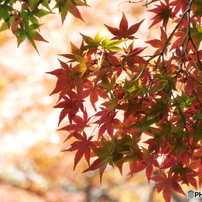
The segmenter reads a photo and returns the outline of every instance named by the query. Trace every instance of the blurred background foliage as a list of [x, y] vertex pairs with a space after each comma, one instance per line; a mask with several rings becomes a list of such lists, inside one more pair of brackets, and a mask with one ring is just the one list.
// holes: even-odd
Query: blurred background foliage
[[[100, 28], [101, 34], [106, 35], [107, 31], [103, 24], [107, 24], [111, 26], [117, 26], [120, 20], [123, 11], [126, 13], [129, 23], [133, 24], [144, 18], [144, 13], [145, 8], [140, 4], [132, 4], [119, 0], [114, 1], [88, 0], [88, 3], [91, 7], [80, 9], [85, 23], [69, 15], [62, 27], [60, 15], [51, 15], [42, 19], [40, 23], [44, 23], [40, 31], [43, 37], [51, 43], [37, 43], [40, 56], [27, 41], [23, 42], [18, 49], [15, 37], [8, 31], [0, 32], [0, 141], [0, 201], [5, 202], [104, 202], [143, 202], [162, 201], [161, 195], [157, 195], [152, 183], [148, 186], [144, 172], [138, 174], [132, 177], [127, 176], [127, 165], [125, 168], [124, 177], [120, 175], [119, 171], [109, 167], [104, 175], [103, 184], [100, 184], [99, 176], [97, 172], [81, 173], [86, 167], [84, 162], [80, 163], [76, 170], [72, 172], [74, 153], [61, 153], [60, 151], [68, 146], [71, 140], [63, 143], [67, 135], [65, 132], [57, 132], [57, 124], [59, 113], [57, 110], [52, 108], [57, 101], [57, 97], [49, 96], [55, 85], [56, 79], [44, 73], [58, 68], [59, 64], [57, 58], [59, 53], [66, 53], [70, 50], [69, 41], [71, 41], [79, 46], [81, 41], [79, 33], [94, 36]], [[139, 34], [144, 33], [145, 39], [152, 33], [145, 33], [145, 28], [143, 24], [142, 30]], [[142, 42], [138, 40], [136, 44]]]

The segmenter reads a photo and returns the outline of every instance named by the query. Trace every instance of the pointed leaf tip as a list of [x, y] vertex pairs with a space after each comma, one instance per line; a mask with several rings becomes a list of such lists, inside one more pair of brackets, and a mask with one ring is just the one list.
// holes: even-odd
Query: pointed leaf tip
[[123, 11], [122, 16], [122, 17], [119, 27], [120, 31], [124, 33], [125, 32], [128, 30], [128, 22], [126, 17]]

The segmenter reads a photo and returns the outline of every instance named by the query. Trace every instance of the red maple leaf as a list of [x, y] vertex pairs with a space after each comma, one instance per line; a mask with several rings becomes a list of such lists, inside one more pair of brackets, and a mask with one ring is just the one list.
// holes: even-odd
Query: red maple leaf
[[61, 69], [57, 69], [50, 72], [46, 72], [49, 74], [56, 76], [58, 80], [57, 81], [55, 89], [54, 89], [50, 95], [57, 94], [55, 93], [60, 93], [59, 100], [69, 91], [70, 91], [70, 75], [71, 71], [69, 65], [65, 63], [60, 60], [59, 61], [60, 63], [62, 68]]
[[174, 13], [177, 14], [181, 9], [183, 13], [187, 8], [188, 0], [175, 0], [171, 2], [170, 5], [174, 7]]
[[127, 63], [128, 66], [133, 68], [133, 71], [135, 71], [134, 68], [134, 64], [136, 63], [145, 64], [146, 61], [145, 61], [143, 57], [139, 56], [139, 54], [147, 47], [142, 47], [134, 48], [134, 44], [133, 42], [128, 46], [127, 50], [125, 50], [126, 55], [123, 56], [123, 60], [122, 61], [123, 63]]
[[87, 6], [87, 4], [82, 2], [83, 1], [66, 0], [68, 1], [59, 2], [57, 6], [59, 9], [61, 15], [62, 21], [63, 24], [64, 22], [64, 21], [68, 12], [69, 12], [75, 17], [83, 21], [84, 21], [81, 15], [79, 10], [78, 10], [77, 6], [85, 6], [83, 5]]
[[136, 160], [138, 161], [132, 161], [129, 163], [130, 169], [130, 173], [129, 171], [128, 175], [132, 175], [141, 171], [145, 169], [146, 167], [146, 166], [145, 162], [141, 160]]
[[87, 137], [86, 133], [84, 132], [83, 131], [83, 135], [79, 134], [80, 133], [75, 133], [71, 134], [71, 138], [73, 135], [78, 141], [73, 142], [69, 147], [61, 151], [73, 151], [77, 150], [74, 160], [74, 168], [75, 170], [76, 166], [83, 156], [85, 156], [85, 158], [88, 164], [90, 165], [91, 149], [95, 149], [96, 147], [95, 143], [92, 140], [93, 136]]
[[116, 126], [120, 125], [120, 123], [121, 123], [119, 119], [115, 118], [115, 117], [117, 113], [118, 112], [110, 111], [106, 108], [101, 107], [101, 111], [100, 111], [93, 116], [100, 117], [97, 121], [94, 122], [94, 123], [99, 125], [100, 127], [98, 133], [98, 138], [102, 136], [105, 132], [106, 130], [107, 132], [110, 136], [113, 136], [114, 130]]
[[85, 82], [83, 86], [85, 90], [83, 91], [81, 96], [84, 98], [88, 96], [89, 96], [91, 104], [96, 112], [96, 107], [95, 105], [98, 100], [99, 97], [105, 98], [104, 99], [108, 97], [104, 92], [103, 88], [102, 90], [97, 84], [96, 86], [96, 81], [94, 84], [92, 81], [88, 80], [86, 81]]
[[169, 3], [169, 1], [166, 1], [166, 4], [165, 4], [161, 2], [160, 1], [160, 5], [156, 5], [155, 4], [156, 8], [149, 10], [147, 10], [156, 14], [152, 19], [153, 21], [149, 28], [150, 28], [156, 24], [162, 21], [163, 21], [163, 27], [166, 27], [168, 22], [169, 18], [173, 18], [174, 17], [174, 13], [172, 12], [172, 8]]
[[53, 107], [56, 108], [63, 108], [61, 112], [59, 117], [59, 121], [58, 126], [64, 118], [68, 115], [68, 117], [71, 124], [72, 122], [72, 121], [79, 109], [81, 109], [81, 111], [84, 111], [83, 106], [83, 101], [80, 97], [76, 92], [71, 91], [68, 98], [67, 96], [63, 97], [64, 101], [62, 101]]
[[[164, 50], [165, 44], [165, 43], [167, 40], [167, 35], [165, 31], [161, 28], [161, 35], [160, 39], [161, 37], [160, 41], [159, 39], [155, 39], [146, 41], [145, 42], [150, 44], [152, 47], [157, 48], [157, 49], [154, 54], [154, 55], [160, 53], [162, 51], [164, 51], [164, 52], [166, 56], [167, 52], [167, 48]], [[167, 46], [169, 45], [168, 43]]]
[[66, 126], [59, 129], [60, 130], [70, 131], [79, 132], [83, 131], [85, 128], [91, 126], [88, 123], [90, 119], [89, 117], [88, 119], [88, 115], [85, 109], [83, 116], [83, 118], [82, 118], [79, 116], [78, 115], [74, 116], [73, 120], [74, 124], [70, 124]]
[[119, 29], [117, 28], [111, 27], [107, 25], [105, 25], [110, 32], [114, 35], [116, 36], [111, 39], [120, 39], [124, 38], [133, 39], [136, 37], [132, 36], [132, 35], [136, 33], [138, 30], [141, 24], [144, 20], [140, 21], [140, 22], [135, 24], [128, 28], [128, 22], [126, 17], [124, 13], [123, 11], [122, 18], [119, 25]]
[[103, 173], [106, 168], [108, 164], [108, 162], [106, 161], [104, 161], [100, 158], [99, 158], [95, 160], [87, 169], [82, 172], [85, 173], [83, 172], [93, 171], [99, 169], [100, 177], [100, 182], [102, 182], [102, 177]]
[[186, 196], [186, 195], [180, 186], [177, 182], [177, 177], [170, 172], [169, 171], [168, 176], [163, 172], [161, 172], [161, 175], [159, 175], [151, 177], [151, 180], [153, 180], [157, 182], [158, 183], [154, 186], [156, 187], [158, 192], [164, 191], [163, 192], [163, 196], [166, 202], [170, 202], [171, 200], [171, 191], [173, 190], [182, 194]]
[[156, 166], [154, 167], [159, 167], [159, 163], [158, 162], [155, 158], [154, 153], [152, 154], [147, 150], [144, 148], [142, 148], [143, 152], [143, 156], [142, 154], [143, 159], [146, 164], [146, 174], [148, 181], [149, 181], [153, 172], [153, 167]]

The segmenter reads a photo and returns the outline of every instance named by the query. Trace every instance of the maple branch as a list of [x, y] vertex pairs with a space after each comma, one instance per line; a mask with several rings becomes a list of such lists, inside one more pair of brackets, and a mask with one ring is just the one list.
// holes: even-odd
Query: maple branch
[[[190, 26], [188, 26], [187, 29], [187, 34], [189, 38], [188, 37], [188, 41], [191, 41], [192, 44], [196, 54], [197, 60], [198, 61], [200, 65], [202, 65], [198, 52], [197, 48], [191, 36]], [[190, 8], [189, 11], [187, 12], [188, 18], [187, 16], [188, 22], [189, 25], [190, 23]], [[194, 0], [192, 0], [192, 1], [191, 3], [192, 5], [192, 3]], [[190, 6], [191, 7], [191, 4]]]
[[[179, 21], [169, 36], [167, 40], [166, 40], [161, 52], [158, 53], [152, 56], [144, 56], [147, 57], [151, 57], [148, 60], [148, 62], [152, 60], [153, 59], [158, 56], [162, 56], [163, 55], [165, 50], [169, 44], [169, 43], [171, 40], [176, 31], [179, 27], [185, 17], [187, 13], [190, 13], [191, 6], [194, 0], [190, 0], [188, 4], [188, 7], [187, 8], [182, 15]], [[160, 57], [158, 60], [159, 62]], [[189, 30], [189, 25], [188, 28]]]
[[129, 1], [124, 1], [119, 4], [118, 7], [118, 11], [120, 6], [120, 5], [124, 3], [140, 3], [144, 1], [145, 0], [135, 1], [127, 0]]
[[[191, 6], [194, 0], [190, 0], [188, 4], [188, 7], [187, 8], [182, 15], [179, 21], [175, 27], [166, 41], [164, 47], [163, 46], [162, 53], [161, 53], [162, 55], [168, 45], [174, 34], [179, 27], [187, 13], [190, 13]], [[188, 28], [189, 30], [189, 25]]]

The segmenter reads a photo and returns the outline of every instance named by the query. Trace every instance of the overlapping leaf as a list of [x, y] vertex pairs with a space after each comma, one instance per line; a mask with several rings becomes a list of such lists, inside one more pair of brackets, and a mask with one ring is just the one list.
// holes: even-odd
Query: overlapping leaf
[[77, 151], [74, 160], [74, 169], [75, 169], [78, 163], [84, 155], [86, 160], [90, 165], [91, 150], [96, 148], [96, 146], [94, 142], [92, 140], [93, 136], [87, 137], [86, 133], [84, 131], [82, 135], [78, 133], [73, 133], [73, 135], [71, 135], [77, 139], [78, 140], [73, 143], [67, 148], [61, 151]]
[[174, 12], [173, 14], [172, 8], [169, 3], [169, 2], [168, 0], [166, 4], [165, 4], [160, 1], [160, 5], [156, 5], [155, 4], [156, 8], [149, 10], [147, 10], [156, 14], [152, 19], [153, 21], [149, 28], [150, 28], [155, 25], [161, 22], [162, 20], [163, 22], [163, 27], [166, 27], [169, 19], [174, 17]]
[[186, 195], [179, 184], [178, 184], [176, 176], [171, 175], [169, 172], [167, 176], [164, 172], [161, 172], [161, 175], [154, 176], [150, 179], [155, 181], [158, 183], [154, 186], [156, 187], [158, 192], [163, 192], [163, 196], [166, 202], [170, 202], [171, 200], [171, 194], [172, 190], [173, 190], [180, 193], [184, 195]]
[[85, 128], [90, 126], [89, 124], [90, 118], [88, 118], [88, 113], [87, 115], [86, 109], [83, 114], [83, 118], [82, 118], [79, 116], [78, 115], [74, 116], [73, 121], [75, 123], [71, 124], [70, 124], [64, 127], [60, 128], [60, 130], [65, 130], [70, 132], [72, 131], [78, 133], [84, 131]]

